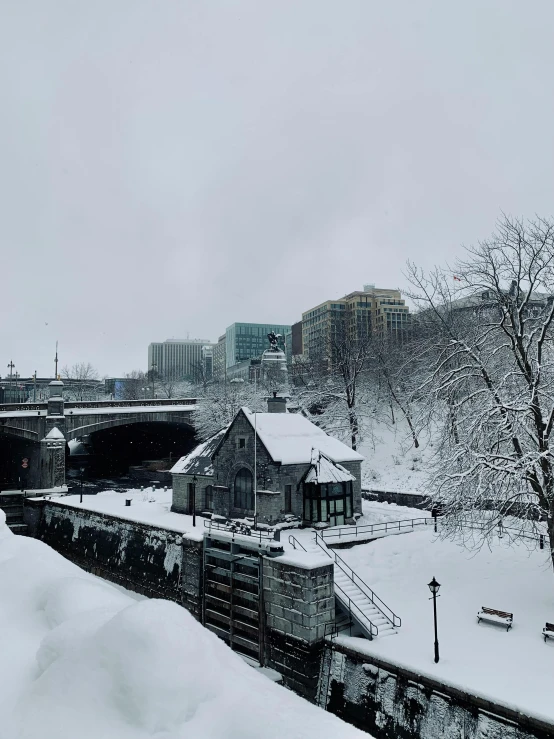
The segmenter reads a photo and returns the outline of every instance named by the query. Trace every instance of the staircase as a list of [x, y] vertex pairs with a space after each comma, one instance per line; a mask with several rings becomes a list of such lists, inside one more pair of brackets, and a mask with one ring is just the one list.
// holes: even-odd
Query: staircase
[[23, 516], [24, 494], [11, 491], [7, 493], [0, 493], [0, 509], [4, 511], [6, 515], [6, 522], [11, 531], [16, 534], [26, 535], [28, 526], [23, 523]]
[[301, 543], [292, 536], [288, 538], [292, 544], [312, 553], [319, 553], [323, 552], [334, 561], [334, 583], [336, 607], [335, 634], [347, 632], [354, 636], [356, 631], [361, 632], [368, 639], [396, 634], [401, 624], [401, 620], [349, 566], [335, 551], [329, 549], [320, 535], [315, 531], [315, 538], [309, 542], [305, 540]]

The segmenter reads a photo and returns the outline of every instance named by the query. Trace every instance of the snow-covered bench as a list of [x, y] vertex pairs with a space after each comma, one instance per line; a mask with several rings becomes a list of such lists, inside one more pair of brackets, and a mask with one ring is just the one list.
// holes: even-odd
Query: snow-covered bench
[[543, 630], [544, 641], [546, 642], [547, 638], [551, 638], [554, 639], [554, 624], [552, 623], [546, 622], [545, 626]]
[[482, 607], [477, 616], [479, 624], [481, 620], [483, 620], [500, 625], [505, 626], [507, 631], [512, 627], [513, 618], [513, 614], [506, 612], [486, 607]]

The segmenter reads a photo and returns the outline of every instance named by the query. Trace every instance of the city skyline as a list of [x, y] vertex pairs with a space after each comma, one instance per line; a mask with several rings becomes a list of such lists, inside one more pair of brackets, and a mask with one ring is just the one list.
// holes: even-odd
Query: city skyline
[[523, 4], [495, 0], [485, 5], [475, 0], [456, 7], [432, 2], [376, 4], [365, 0], [288, 2], [208, 3], [197, 7], [169, 1], [163, 11], [145, 0], [93, 3], [69, 14], [65, 3], [30, 0], [4, 8], [0, 49], [1, 68], [10, 70], [3, 89], [2, 139], [8, 142], [0, 175], [0, 242], [4, 314], [0, 334], [4, 365], [12, 359], [24, 374], [52, 372], [54, 343], [59, 340], [61, 364], [91, 361], [102, 374], [117, 374], [143, 365], [144, 347], [155, 338], [191, 334], [215, 340], [232, 320], [294, 323], [305, 308], [356, 289], [353, 283], [369, 282], [404, 290], [403, 266], [408, 258], [427, 268], [452, 260], [462, 247], [489, 237], [501, 212], [522, 216], [551, 212], [554, 108], [550, 71], [554, 55], [548, 34], [554, 20], [554, 5], [541, 3], [540, 25]]

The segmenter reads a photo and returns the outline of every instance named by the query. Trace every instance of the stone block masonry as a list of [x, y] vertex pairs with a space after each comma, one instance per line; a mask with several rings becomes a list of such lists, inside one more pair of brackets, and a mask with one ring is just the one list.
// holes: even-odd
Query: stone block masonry
[[334, 623], [335, 613], [332, 563], [327, 564], [303, 565], [300, 557], [297, 565], [277, 558], [264, 558], [263, 571], [263, 599], [265, 619], [265, 640], [266, 664], [282, 674], [284, 684], [312, 702], [316, 699], [321, 658], [326, 630]]
[[436, 739], [443, 736], [452, 739], [550, 739], [554, 736], [554, 725], [543, 720], [522, 714], [515, 709], [497, 704], [429, 677], [423, 676], [377, 657], [365, 655], [340, 643], [328, 641], [322, 662], [319, 695], [319, 702], [322, 707], [370, 734], [377, 739]]
[[31, 500], [25, 501], [24, 520], [29, 522], [32, 534], [84, 569], [146, 596], [163, 598], [174, 601], [186, 607], [199, 620], [201, 612], [202, 560], [202, 542], [173, 531], [79, 508], [60, 504], [50, 500]]

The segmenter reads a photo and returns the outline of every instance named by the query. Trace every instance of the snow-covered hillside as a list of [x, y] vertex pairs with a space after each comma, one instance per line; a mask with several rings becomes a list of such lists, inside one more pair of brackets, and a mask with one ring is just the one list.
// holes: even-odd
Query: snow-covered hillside
[[137, 599], [84, 572], [39, 541], [15, 536], [5, 526], [5, 516], [0, 510], [0, 739], [162, 739], [335, 739], [353, 739], [368, 736], [315, 707], [255, 671], [194, 620], [183, 608], [166, 601]]
[[402, 417], [398, 417], [394, 426], [376, 422], [371, 425], [371, 431], [358, 447], [358, 451], [365, 457], [362, 467], [362, 485], [369, 489], [425, 493], [425, 484], [429, 463], [435, 451], [430, 435], [426, 433], [419, 434], [418, 439], [420, 446], [416, 450], [407, 424]]

